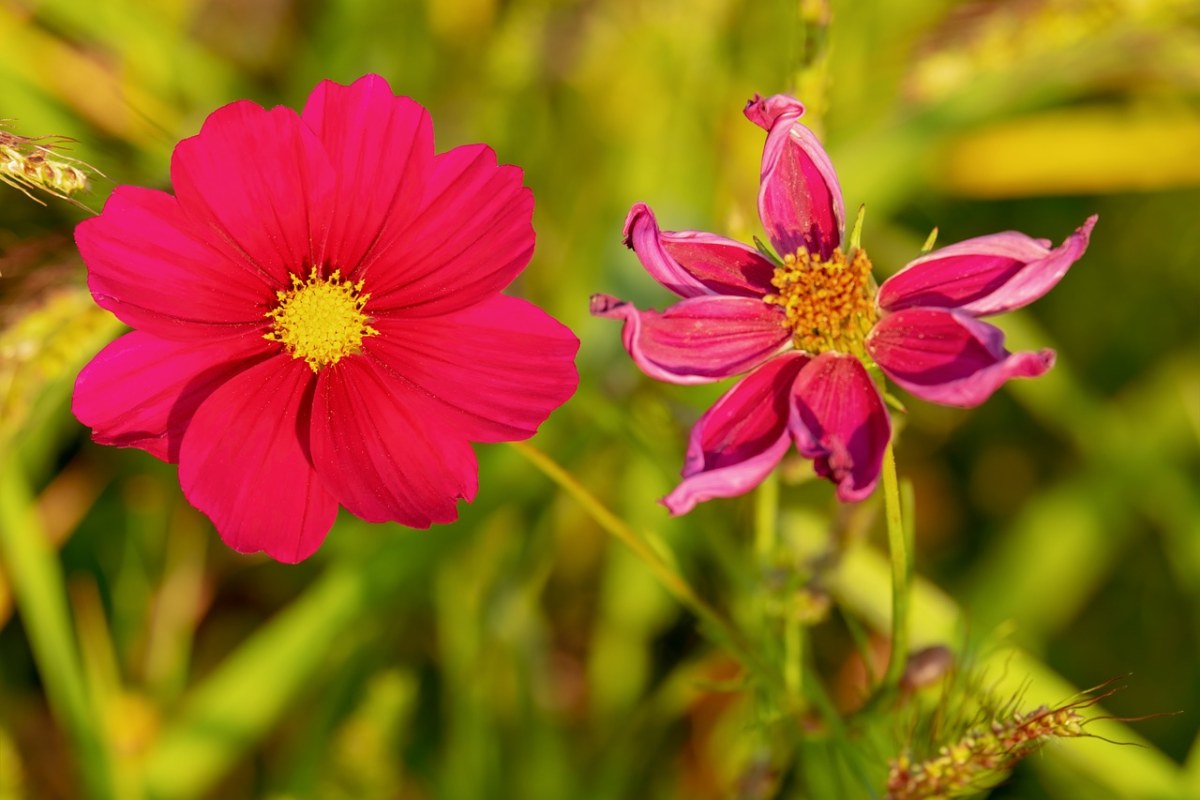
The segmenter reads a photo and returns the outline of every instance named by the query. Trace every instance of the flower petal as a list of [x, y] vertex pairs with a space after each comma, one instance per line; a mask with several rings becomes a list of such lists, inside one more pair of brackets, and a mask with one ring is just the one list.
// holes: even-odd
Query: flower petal
[[1012, 377], [1036, 377], [1048, 371], [1054, 363], [1054, 352], [1048, 349], [1011, 354], [1003, 347], [1004, 333], [997, 328], [958, 311], [913, 307], [885, 316], [868, 335], [866, 345], [871, 356], [888, 377], [910, 393], [929, 401], [945, 405], [971, 407], [982, 403], [1003, 383]]
[[790, 341], [792, 332], [784, 326], [780, 309], [751, 298], [704, 296], [682, 300], [661, 313], [653, 310], [640, 311], [631, 304], [599, 293], [591, 298], [592, 315], [624, 320], [623, 338], [626, 349], [640, 368], [650, 377], [678, 384], [695, 384], [715, 381], [745, 372], [782, 350]]
[[1018, 232], [1008, 232], [975, 238], [945, 247], [917, 259], [881, 284], [878, 296], [879, 307], [890, 312], [920, 306], [958, 309], [974, 316], [986, 316], [1022, 307], [1043, 296], [1060, 281], [1071, 265], [1083, 255], [1097, 217], [1093, 215], [1057, 249], [1051, 250], [1041, 242]]
[[249, 101], [238, 101], [210, 113], [198, 134], [177, 144], [171, 164], [172, 181], [180, 206], [209, 241], [217, 242], [228, 258], [253, 271], [278, 290], [290, 287], [289, 272], [304, 275], [322, 261], [335, 188], [335, 175], [322, 143], [293, 110], [279, 106], [269, 111]]
[[759, 199], [760, 218], [773, 245], [781, 256], [792, 254], [802, 247], [826, 260], [840, 244], [845, 218], [844, 203], [836, 172], [827, 154], [813, 132], [798, 121], [804, 112], [803, 104], [783, 94], [764, 99], [756, 95], [745, 108], [746, 117], [768, 131], [762, 159]]
[[633, 249], [648, 272], [664, 286], [682, 297], [691, 297], [710, 294], [742, 296], [760, 298], [773, 289], [770, 283], [775, 267], [755, 249], [741, 243], [708, 233], [692, 231], [674, 232], [661, 232], [651, 209], [641, 202], [631, 208], [624, 227], [623, 240], [626, 246]]
[[395, 96], [385, 79], [377, 75], [366, 75], [347, 87], [326, 79], [316, 86], [308, 100], [301, 118], [317, 135], [331, 159], [338, 180], [324, 262], [350, 276], [365, 261], [380, 257], [385, 245], [392, 242], [417, 214], [432, 166], [434, 150], [432, 122], [428, 112], [411, 98]]
[[180, 451], [179, 479], [186, 498], [211, 519], [225, 543], [243, 554], [261, 550], [280, 562], [295, 563], [315, 553], [336, 518], [337, 505], [312, 468], [302, 437], [307, 430], [314, 377], [305, 361], [282, 357], [268, 359], [238, 374], [216, 389], [199, 407], [187, 429]]
[[169, 341], [136, 331], [120, 337], [105, 347], [78, 374], [72, 400], [72, 410], [79, 421], [93, 430], [93, 440], [104, 445], [140, 448], [167, 462], [177, 463], [182, 438], [197, 408], [219, 386], [254, 363], [255, 354], [260, 359], [268, 357], [259, 343], [227, 339], [184, 343]]
[[100, 216], [83, 221], [76, 227], [75, 239], [88, 269], [88, 285], [97, 303], [133, 327], [170, 339], [203, 339], [231, 334], [230, 326], [260, 326], [263, 322], [263, 308], [274, 299], [274, 289], [260, 275], [250, 271], [244, 260], [228, 258], [223, 247], [189, 219], [171, 194], [130, 186], [119, 186], [111, 193]]
[[363, 268], [358, 277], [366, 277], [374, 313], [401, 310], [412, 316], [436, 316], [469, 307], [505, 288], [527, 264], [533, 252], [535, 238], [532, 226], [533, 194], [523, 183], [523, 171], [515, 166], [497, 165], [495, 153], [485, 145], [461, 146], [437, 156], [420, 213], [395, 245]]
[[394, 390], [394, 379], [372, 358], [349, 358], [321, 371], [314, 400], [311, 433], [312, 460], [327, 489], [352, 513], [370, 522], [395, 521], [411, 527], [426, 528], [432, 523], [449, 523], [457, 518], [457, 500], [473, 500], [477, 487], [477, 464], [466, 436], [425, 413], [428, 404], [407, 404]]
[[891, 434], [890, 419], [879, 392], [861, 362], [856, 357], [824, 352], [806, 365], [795, 381], [792, 410], [789, 426], [798, 450], [802, 455], [814, 459], [815, 472], [837, 484], [837, 497], [844, 502], [860, 501], [874, 490], [880, 474], [883, 456]]
[[465, 440], [490, 442], [521, 440], [531, 436], [550, 413], [574, 393], [579, 379], [573, 360], [580, 344], [573, 333], [537, 307], [519, 298], [498, 295], [480, 304], [448, 316], [410, 320], [391, 316], [374, 320], [380, 335], [365, 339], [364, 350], [379, 361], [394, 384], [394, 394], [409, 396], [404, 402], [430, 402], [429, 414], [436, 417], [436, 424], [459, 432]]
[[793, 382], [809, 358], [802, 353], [787, 353], [769, 361], [740, 381], [721, 397], [698, 421], [692, 430], [681, 483], [663, 501], [672, 514], [679, 515], [689, 512], [696, 504], [713, 498], [738, 496], [754, 488], [773, 470], [789, 447], [788, 416]]

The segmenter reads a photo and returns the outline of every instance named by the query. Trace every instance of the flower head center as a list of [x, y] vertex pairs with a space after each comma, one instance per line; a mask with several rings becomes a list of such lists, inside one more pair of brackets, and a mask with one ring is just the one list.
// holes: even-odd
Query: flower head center
[[362, 292], [363, 282], [352, 283], [341, 280], [340, 269], [323, 278], [315, 265], [305, 281], [293, 273], [291, 290], [276, 292], [279, 304], [264, 316], [272, 320], [272, 330], [264, 335], [265, 339], [281, 343], [293, 357], [307, 362], [315, 373], [325, 366], [336, 363], [345, 356], [359, 352], [363, 338], [379, 334], [368, 324], [369, 320], [363, 310], [370, 295]]
[[813, 354], [834, 350], [864, 357], [863, 339], [877, 320], [870, 260], [862, 249], [855, 249], [848, 261], [842, 250], [835, 250], [827, 260], [802, 248], [796, 253], [785, 256], [782, 265], [775, 269], [771, 282], [778, 292], [764, 296], [765, 303], [781, 306], [785, 315], [784, 324], [793, 331], [794, 343], [798, 349]]

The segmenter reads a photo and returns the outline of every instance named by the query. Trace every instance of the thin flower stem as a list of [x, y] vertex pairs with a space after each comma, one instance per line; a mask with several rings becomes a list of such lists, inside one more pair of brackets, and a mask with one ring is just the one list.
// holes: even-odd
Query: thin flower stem
[[906, 666], [908, 657], [909, 621], [909, 600], [911, 588], [912, 566], [910, 557], [911, 545], [903, 523], [900, 490], [895, 461], [893, 446], [890, 441], [884, 454], [882, 471], [887, 530], [892, 570], [892, 630], [890, 659], [880, 687], [883, 693], [891, 693], [898, 688]]
[[[765, 575], [775, 569], [775, 554], [778, 538], [778, 509], [780, 492], [778, 472], [771, 472], [755, 491], [754, 517], [755, 547], [759, 570]], [[803, 686], [802, 674], [803, 638], [802, 624], [789, 608], [783, 619], [783, 676], [785, 688], [790, 699], [801, 697]]]
[[804, 655], [804, 644], [805, 634], [802, 623], [794, 614], [790, 614], [785, 622], [784, 637], [784, 680], [790, 696], [800, 696], [804, 688], [802, 667]]
[[629, 548], [655, 575], [668, 591], [705, 623], [719, 639], [747, 669], [775, 685], [779, 683], [778, 674], [763, 664], [747, 641], [733, 625], [696, 593], [683, 577], [657, 553], [645, 539], [637, 534], [559, 464], [537, 448], [527, 442], [512, 442], [515, 449], [581, 505], [587, 514], [605, 530]]
[[755, 547], [761, 568], [770, 568], [769, 561], [774, 552], [778, 533], [778, 524], [779, 480], [776, 472], [772, 472], [764, 479], [755, 492], [754, 528], [755, 532]]
[[32, 494], [19, 465], [13, 457], [6, 457], [0, 465], [0, 548], [42, 681], [54, 713], [72, 741], [86, 797], [96, 799], [114, 797], [113, 771], [101, 728], [102, 719], [94, 710], [85, 680], [76, 639], [71, 624], [62, 572], [58, 559], [35, 514]]

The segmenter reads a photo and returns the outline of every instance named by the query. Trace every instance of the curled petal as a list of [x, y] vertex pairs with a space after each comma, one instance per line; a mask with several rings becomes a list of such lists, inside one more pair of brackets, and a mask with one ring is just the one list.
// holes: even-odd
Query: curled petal
[[72, 411], [82, 424], [92, 428], [94, 441], [100, 444], [142, 449], [171, 464], [178, 461], [181, 441], [194, 413], [215, 389], [258, 359], [267, 357], [260, 338], [238, 339], [226, 338], [184, 343], [161, 339], [135, 330], [120, 337], [102, 349], [78, 375], [72, 400]]
[[836, 483], [838, 498], [845, 502], [864, 500], [873, 490], [879, 478], [883, 456], [891, 434], [890, 419], [879, 392], [861, 362], [855, 357], [824, 352], [805, 366], [796, 379], [789, 427], [798, 450], [802, 455], [813, 459], [816, 472]]
[[477, 489], [477, 464], [467, 437], [434, 416], [420, 413], [428, 407], [406, 403], [404, 396], [395, 393], [393, 379], [371, 358], [349, 358], [321, 371], [313, 404], [311, 446], [313, 462], [326, 487], [354, 515], [372, 522], [395, 521], [413, 528], [427, 528], [432, 523], [449, 523], [457, 518], [457, 500], [473, 500]]
[[628, 353], [646, 374], [656, 379], [679, 384], [712, 382], [747, 371], [783, 349], [791, 340], [791, 332], [784, 326], [780, 308], [749, 298], [702, 296], [682, 300], [661, 313], [653, 310], [640, 311], [631, 304], [603, 294], [591, 297], [592, 315], [624, 320], [623, 339]]
[[433, 129], [429, 113], [409, 97], [397, 97], [379, 75], [365, 75], [347, 87], [328, 80], [320, 82], [309, 96], [301, 118], [318, 135], [335, 167], [337, 183], [326, 253], [320, 262], [353, 277], [363, 261], [371, 259], [379, 245], [394, 239], [397, 232], [409, 224], [419, 207], [434, 157]]
[[1012, 377], [1035, 377], [1043, 374], [1054, 365], [1054, 351], [1047, 349], [1036, 352], [1009, 353], [1003, 346], [1004, 334], [997, 328], [961, 312], [927, 308], [911, 308], [885, 316], [868, 335], [866, 343], [870, 355], [887, 376], [907, 391], [926, 400], [945, 405], [971, 407], [982, 403], [1003, 383]]
[[1057, 249], [1050, 250], [1045, 243], [1018, 232], [1007, 232], [971, 239], [939, 249], [912, 262], [881, 285], [878, 296], [879, 307], [887, 311], [896, 311], [917, 306], [958, 309], [974, 316], [986, 316], [1020, 308], [1043, 296], [1060, 281], [1071, 265], [1084, 254], [1097, 216], [1092, 216]]
[[760, 216], [771, 242], [780, 255], [792, 254], [802, 247], [826, 260], [840, 244], [844, 225], [844, 202], [833, 164], [814, 133], [798, 121], [804, 110], [802, 104], [789, 97], [777, 95], [767, 99], [757, 97], [747, 106], [745, 114], [752, 121], [769, 130], [762, 159], [759, 205]]
[[782, 117], [786, 117], [785, 122], [789, 123], [799, 119], [805, 112], [805, 107], [797, 100], [787, 95], [779, 94], [766, 98], [756, 94], [746, 105], [744, 109], [744, 114], [750, 121], [769, 132], [775, 124]]
[[674, 232], [661, 231], [650, 208], [641, 202], [632, 207], [625, 224], [623, 238], [626, 246], [633, 249], [649, 273], [664, 286], [682, 297], [690, 297], [709, 294], [761, 297], [772, 290], [770, 282], [775, 267], [756, 250], [744, 244], [708, 233], [692, 231]]
[[692, 431], [683, 473], [684, 480], [663, 501], [672, 514], [679, 515], [689, 512], [696, 504], [713, 498], [738, 496], [754, 488], [772, 471], [789, 447], [788, 425], [789, 403], [794, 380], [808, 360], [806, 354], [788, 353], [771, 360], [747, 376], [728, 391], [699, 419]]
[[314, 375], [303, 360], [273, 357], [236, 375], [214, 391], [197, 410], [184, 435], [180, 451], [179, 480], [189, 502], [209, 516], [225, 543], [238, 552], [248, 553], [262, 550], [280, 562], [294, 563], [304, 559], [317, 550], [334, 521], [338, 505], [317, 476], [308, 457], [306, 438]]

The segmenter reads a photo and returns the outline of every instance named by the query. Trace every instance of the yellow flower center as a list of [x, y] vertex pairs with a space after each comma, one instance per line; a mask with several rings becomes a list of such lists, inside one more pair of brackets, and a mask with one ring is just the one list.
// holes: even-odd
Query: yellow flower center
[[264, 335], [265, 339], [282, 343], [292, 357], [305, 360], [314, 372], [347, 356], [359, 352], [363, 338], [379, 334], [368, 324], [369, 320], [363, 310], [370, 295], [362, 292], [363, 282], [350, 283], [341, 279], [340, 270], [335, 270], [328, 278], [322, 278], [314, 265], [306, 281], [293, 273], [291, 290], [276, 292], [279, 305], [264, 316], [272, 320], [273, 329]]
[[783, 265], [775, 269], [771, 282], [779, 293], [764, 296], [765, 303], [780, 306], [785, 313], [784, 325], [791, 329], [797, 349], [813, 354], [829, 351], [837, 351], [865, 358], [864, 338], [877, 320], [870, 260], [862, 249], [855, 249], [849, 261], [841, 250], [835, 250], [827, 261], [801, 248], [797, 253], [785, 256]]

